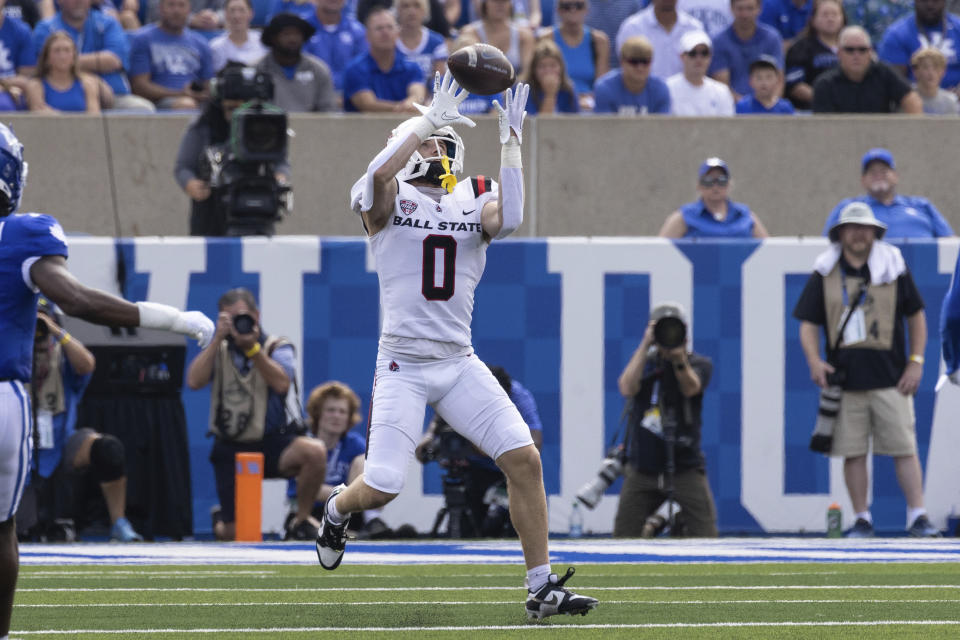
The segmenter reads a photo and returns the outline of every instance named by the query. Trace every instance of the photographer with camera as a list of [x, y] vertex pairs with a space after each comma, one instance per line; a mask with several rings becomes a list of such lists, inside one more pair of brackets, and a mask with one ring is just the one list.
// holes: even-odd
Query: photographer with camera
[[682, 308], [676, 303], [662, 303], [653, 309], [641, 342], [618, 379], [619, 390], [632, 406], [628, 411], [625, 477], [614, 525], [614, 537], [641, 537], [645, 521], [666, 501], [674, 500], [683, 510], [685, 527], [680, 530], [671, 522], [673, 534], [701, 537], [717, 536], [716, 511], [705, 470], [705, 459], [700, 447], [703, 395], [712, 373], [711, 359], [687, 349], [687, 323]]
[[18, 533], [29, 539], [69, 539], [75, 536], [74, 520], [79, 526], [87, 515], [81, 511], [89, 478], [95, 481], [105, 501], [111, 525], [109, 540], [123, 542], [143, 541], [125, 516], [127, 483], [124, 446], [115, 436], [99, 433], [90, 428], [76, 429], [78, 407], [95, 368], [95, 356], [78, 340], [62, 328], [62, 319], [55, 306], [42, 295], [39, 299], [33, 351], [33, 367], [30, 391], [34, 409], [34, 453], [26, 491], [17, 514]]
[[209, 434], [216, 438], [209, 457], [214, 469], [220, 506], [219, 518], [215, 513], [214, 533], [217, 540], [232, 540], [235, 536], [234, 492], [235, 488], [235, 454], [239, 452], [260, 452], [264, 454], [264, 478], [297, 477], [297, 513], [289, 523], [286, 537], [301, 540], [311, 540], [316, 537], [318, 523], [309, 515], [326, 473], [327, 452], [322, 442], [305, 436], [299, 400], [291, 401], [291, 386], [296, 396], [294, 347], [285, 338], [263, 334], [259, 322], [259, 311], [253, 295], [248, 289], [238, 288], [225, 292], [218, 301], [219, 314], [213, 339], [190, 364], [187, 374], [187, 384], [192, 389], [201, 389], [212, 382]]
[[273, 96], [273, 88], [269, 77], [239, 63], [229, 62], [211, 84], [212, 99], [188, 128], [181, 140], [174, 169], [174, 178], [191, 200], [190, 236], [207, 236], [272, 234], [275, 223], [288, 208], [290, 167], [287, 161], [286, 114], [267, 103]]
[[[923, 501], [922, 472], [917, 454], [913, 400], [922, 376], [927, 332], [923, 301], [898, 248], [881, 240], [886, 230], [867, 203], [853, 202], [845, 206], [828, 234], [833, 245], [819, 257], [792, 314], [800, 321], [799, 337], [813, 380], [822, 390], [817, 426], [810, 444], [814, 451], [844, 458], [844, 479], [857, 518], [846, 537], [873, 537], [874, 529], [868, 503], [867, 455], [872, 437], [874, 454], [893, 456], [896, 475], [907, 504], [907, 532], [914, 537], [938, 537], [940, 532], [928, 521]], [[826, 328], [827, 360], [821, 359], [819, 342], [820, 326]], [[905, 352], [904, 321], [909, 332], [909, 359]]]
[[[428, 426], [426, 434], [415, 450], [415, 457], [423, 464], [436, 461], [444, 471], [443, 481], [445, 504], [434, 526], [435, 535], [444, 515], [449, 516], [448, 533], [449, 537], [500, 537], [517, 535], [510, 522], [504, 473], [489, 456], [484, 454], [436, 414]], [[487, 366], [517, 408], [528, 427], [537, 450], [542, 446], [542, 425], [533, 396], [523, 385], [511, 377], [502, 366]]]

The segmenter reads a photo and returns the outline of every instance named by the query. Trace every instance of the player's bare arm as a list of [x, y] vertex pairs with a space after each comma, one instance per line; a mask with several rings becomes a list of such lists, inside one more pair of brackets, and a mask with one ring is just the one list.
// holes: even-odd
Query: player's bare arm
[[202, 347], [213, 336], [213, 323], [200, 312], [182, 312], [170, 306], [147, 302], [132, 303], [103, 291], [83, 285], [67, 269], [66, 260], [63, 256], [51, 255], [40, 258], [30, 268], [30, 279], [47, 297], [62, 308], [65, 313], [97, 324], [162, 329], [188, 335], [199, 340]]
[[524, 200], [523, 179], [521, 155], [522, 129], [526, 114], [525, 107], [529, 93], [529, 85], [520, 83], [515, 90], [507, 89], [504, 93], [504, 107], [497, 101], [493, 101], [498, 113], [498, 129], [501, 145], [501, 164], [499, 189], [497, 201], [487, 203], [482, 210], [481, 223], [487, 240], [503, 238], [517, 229], [522, 222]]

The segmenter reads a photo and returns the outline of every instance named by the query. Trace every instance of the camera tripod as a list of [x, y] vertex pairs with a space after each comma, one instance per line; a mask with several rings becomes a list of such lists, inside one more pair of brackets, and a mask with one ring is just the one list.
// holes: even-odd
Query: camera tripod
[[451, 471], [443, 477], [443, 492], [445, 503], [438, 511], [430, 533], [431, 537], [439, 537], [439, 530], [445, 518], [448, 520], [446, 537], [457, 539], [479, 535], [481, 528], [468, 504], [466, 497], [466, 489], [463, 474]]

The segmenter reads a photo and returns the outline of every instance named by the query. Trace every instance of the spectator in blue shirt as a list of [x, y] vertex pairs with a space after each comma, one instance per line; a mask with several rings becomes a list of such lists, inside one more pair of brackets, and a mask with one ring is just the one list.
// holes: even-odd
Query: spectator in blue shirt
[[407, 59], [396, 47], [399, 31], [395, 17], [389, 9], [378, 6], [371, 9], [366, 18], [367, 39], [369, 50], [349, 64], [345, 71], [343, 92], [344, 110], [348, 112], [374, 112], [419, 113], [413, 105], [423, 103], [427, 94], [422, 71], [417, 64]]
[[749, 79], [749, 64], [763, 54], [773, 56], [778, 62], [779, 68], [783, 66], [783, 42], [778, 32], [770, 26], [758, 22], [761, 0], [731, 0], [731, 6], [734, 16], [733, 24], [713, 40], [713, 57], [709, 73], [715, 79], [729, 86], [737, 100], [750, 92]]
[[960, 17], [946, 12], [945, 8], [946, 0], [916, 0], [914, 14], [904, 16], [891, 24], [884, 34], [878, 50], [879, 58], [912, 82], [914, 78], [910, 65], [910, 57], [916, 51], [925, 46], [931, 46], [940, 50], [947, 59], [947, 70], [940, 87], [951, 90], [960, 84], [960, 60], [956, 51], [960, 43]]
[[698, 200], [683, 205], [667, 217], [659, 233], [659, 237], [672, 238], [765, 238], [769, 235], [765, 227], [747, 205], [729, 200], [731, 185], [730, 172], [727, 163], [717, 156], [706, 159], [699, 168], [697, 189], [700, 196]]
[[609, 44], [609, 51], [608, 58], [612, 68], [618, 64], [618, 54], [615, 43], [615, 37], [622, 23], [630, 16], [641, 11], [645, 3], [641, 0], [591, 0], [585, 20], [585, 24], [593, 29], [603, 32], [608, 36]]
[[914, 0], [843, 0], [844, 9], [848, 19], [848, 24], [861, 26], [868, 34], [872, 41], [879, 42], [887, 29], [893, 22], [914, 11]]
[[762, 10], [759, 18], [760, 22], [776, 29], [784, 42], [784, 52], [797, 40], [807, 23], [813, 7], [813, 0], [762, 0]]
[[429, 0], [397, 0], [395, 10], [399, 28], [399, 36], [397, 40], [398, 50], [421, 68], [428, 93], [432, 90], [433, 79], [436, 72], [444, 73], [446, 60], [449, 54], [444, 36], [427, 28], [424, 24], [429, 14]]
[[752, 94], [743, 97], [736, 105], [736, 114], [741, 115], [790, 115], [794, 114], [793, 106], [781, 97], [783, 82], [783, 75], [781, 70], [777, 65], [777, 60], [771, 56], [764, 54], [752, 62], [749, 69], [749, 78]]
[[186, 27], [190, 11], [189, 0], [160, 0], [160, 22], [144, 27], [134, 38], [132, 44], [130, 74], [134, 92], [156, 104], [159, 109], [171, 109], [188, 110], [196, 109], [208, 96], [208, 83], [213, 74], [212, 55], [207, 39]]
[[91, 0], [59, 0], [60, 10], [53, 16], [38, 23], [33, 33], [33, 44], [34, 56], [40, 51], [48, 36], [55, 31], [65, 31], [75, 42], [79, 50], [78, 71], [99, 75], [109, 89], [101, 86], [101, 104], [106, 108], [151, 112], [155, 110], [153, 104], [133, 94], [124, 71], [129, 66], [130, 52], [127, 36], [119, 21], [103, 12], [91, 10]]
[[881, 148], [869, 149], [861, 161], [862, 174], [861, 183], [867, 194], [842, 200], [831, 213], [822, 231], [826, 236], [839, 219], [840, 211], [850, 202], [862, 202], [869, 205], [878, 220], [887, 226], [886, 238], [930, 238], [954, 236], [952, 229], [934, 205], [925, 198], [917, 196], [905, 196], [897, 194], [898, 177], [893, 156], [889, 150]]
[[557, 45], [551, 40], [542, 40], [536, 44], [530, 64], [527, 70], [522, 73], [519, 80], [530, 85], [530, 95], [526, 110], [529, 116], [540, 113], [579, 113], [579, 102], [572, 81], [567, 74], [563, 57]]
[[652, 45], [645, 36], [632, 36], [625, 41], [621, 49], [619, 67], [602, 76], [596, 83], [594, 92], [595, 104], [594, 113], [616, 113], [620, 115], [641, 115], [651, 113], [670, 113], [670, 93], [664, 81], [650, 75], [651, 62], [654, 54]]
[[607, 34], [586, 25], [585, 20], [590, 5], [588, 0], [557, 0], [556, 4], [558, 24], [544, 29], [538, 38], [553, 40], [559, 48], [564, 58], [567, 71], [572, 80], [579, 97], [581, 109], [588, 111], [594, 109], [594, 86], [597, 80], [610, 70], [609, 54], [610, 46]]
[[[0, 88], [5, 92], [0, 99], [0, 110], [15, 110], [22, 102], [22, 98], [36, 62], [36, 51], [33, 47], [31, 39], [31, 29], [24, 21], [0, 11], [0, 47], [5, 55], [0, 55]], [[4, 0], [0, 0], [0, 7], [4, 6]]]
[[305, 20], [315, 27], [319, 27], [319, 22], [317, 16], [317, 2], [314, 0], [274, 0], [265, 16], [264, 25], [268, 24], [273, 17], [281, 13], [292, 13]]
[[304, 51], [324, 61], [330, 69], [336, 90], [342, 93], [344, 88], [344, 72], [348, 64], [368, 50], [364, 26], [351, 16], [345, 14], [343, 10], [345, 0], [317, 0], [315, 20], [318, 27], [316, 32], [304, 47]]

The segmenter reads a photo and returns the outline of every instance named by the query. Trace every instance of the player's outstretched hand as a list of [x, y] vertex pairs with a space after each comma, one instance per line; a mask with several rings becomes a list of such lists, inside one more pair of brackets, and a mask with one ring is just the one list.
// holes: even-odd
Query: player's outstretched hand
[[215, 325], [206, 315], [198, 311], [182, 311], [171, 327], [171, 331], [187, 335], [197, 340], [201, 348], [205, 347], [210, 343], [215, 331]]
[[499, 101], [494, 100], [493, 104], [498, 112], [499, 135], [501, 144], [506, 144], [509, 139], [511, 128], [515, 134], [519, 142], [522, 142], [522, 128], [526, 114], [525, 107], [527, 102], [530, 86], [525, 83], [519, 83], [514, 90], [508, 89], [504, 92], [505, 107], [500, 105]]
[[464, 124], [471, 128], [477, 126], [474, 121], [460, 114], [458, 110], [461, 103], [468, 97], [469, 93], [465, 89], [458, 92], [459, 86], [448, 69], [442, 79], [438, 71], [435, 76], [433, 99], [429, 107], [418, 104], [414, 106], [437, 128], [457, 124]]

